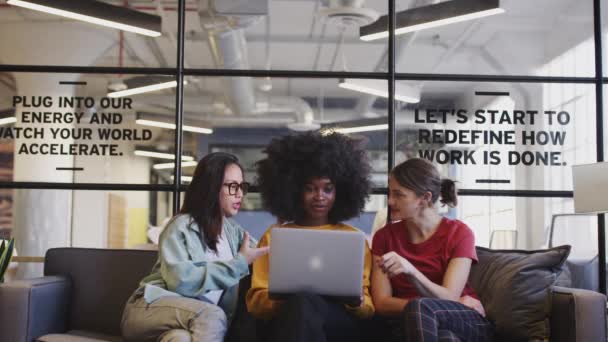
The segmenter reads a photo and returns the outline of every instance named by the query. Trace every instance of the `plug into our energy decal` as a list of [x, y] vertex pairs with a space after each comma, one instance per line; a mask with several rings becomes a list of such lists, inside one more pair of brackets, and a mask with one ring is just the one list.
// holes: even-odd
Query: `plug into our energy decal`
[[123, 156], [119, 142], [126, 141], [151, 141], [153, 131], [149, 129], [133, 128], [128, 121], [132, 110], [132, 99], [126, 97], [118, 98], [97, 98], [86, 96], [54, 96], [38, 95], [24, 96], [12, 96], [12, 103], [15, 108], [15, 126], [0, 126], [0, 139], [16, 139], [16, 153], [20, 155], [68, 155], [91, 156]]

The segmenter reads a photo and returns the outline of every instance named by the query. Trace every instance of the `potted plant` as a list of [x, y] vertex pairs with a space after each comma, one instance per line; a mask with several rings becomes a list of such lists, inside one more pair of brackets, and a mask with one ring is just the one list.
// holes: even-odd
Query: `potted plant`
[[14, 237], [7, 241], [3, 239], [0, 245], [0, 283], [4, 283], [4, 275], [7, 270], [13, 254], [14, 242]]

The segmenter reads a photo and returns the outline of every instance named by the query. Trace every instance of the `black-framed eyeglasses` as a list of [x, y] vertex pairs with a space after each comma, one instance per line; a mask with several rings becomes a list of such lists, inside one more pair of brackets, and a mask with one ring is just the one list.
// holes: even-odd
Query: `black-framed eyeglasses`
[[250, 184], [248, 182], [236, 183], [238, 182], [233, 182], [231, 183], [224, 183], [223, 185], [228, 187], [229, 196], [230, 195], [236, 195], [238, 191], [239, 187], [241, 190], [243, 195], [246, 195], [248, 192]]

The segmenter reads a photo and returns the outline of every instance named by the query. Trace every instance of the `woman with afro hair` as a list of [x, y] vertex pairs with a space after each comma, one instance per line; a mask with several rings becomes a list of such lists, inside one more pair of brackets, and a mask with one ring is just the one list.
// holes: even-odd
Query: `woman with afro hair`
[[[338, 133], [323, 134], [316, 132], [274, 138], [265, 150], [267, 157], [257, 163], [258, 182], [264, 206], [283, 223], [270, 226], [259, 242], [258, 247], [270, 246], [270, 231], [276, 227], [345, 231], [359, 231], [341, 222], [360, 215], [370, 191], [369, 168], [365, 152], [357, 141]], [[268, 287], [269, 259], [268, 255], [259, 258], [253, 265], [252, 285], [247, 294], [247, 308], [254, 317], [260, 319], [258, 326], [265, 341], [358, 341], [361, 337], [360, 325], [357, 318], [370, 318], [374, 312], [370, 291], [371, 253], [366, 243], [365, 248], [363, 294], [361, 303], [357, 306], [334, 302], [315, 294], [295, 294], [284, 301], [269, 299]]]

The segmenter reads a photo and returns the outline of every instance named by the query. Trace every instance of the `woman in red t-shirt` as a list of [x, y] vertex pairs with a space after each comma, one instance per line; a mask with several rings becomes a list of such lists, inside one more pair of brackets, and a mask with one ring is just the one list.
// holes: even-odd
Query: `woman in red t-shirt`
[[472, 262], [477, 262], [473, 232], [463, 222], [441, 217], [435, 204], [441, 196], [440, 203], [454, 207], [457, 203], [454, 181], [447, 179], [441, 180], [437, 169], [428, 160], [416, 158], [406, 161], [395, 167], [390, 174], [388, 203], [392, 222], [376, 233], [373, 239], [372, 250], [374, 261], [372, 272], [372, 296], [377, 314], [400, 319], [401, 332], [407, 341], [491, 341], [493, 333], [492, 324], [486, 319], [482, 304], [467, 282]]

